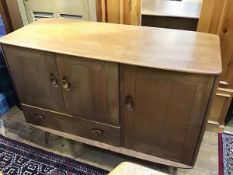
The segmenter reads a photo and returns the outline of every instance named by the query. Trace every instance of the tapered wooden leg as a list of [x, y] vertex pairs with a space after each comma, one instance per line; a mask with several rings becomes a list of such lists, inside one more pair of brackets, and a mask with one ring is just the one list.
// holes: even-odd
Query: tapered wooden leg
[[49, 147], [49, 133], [47, 132], [45, 132], [45, 146], [48, 147]]
[[169, 166], [168, 167], [169, 174], [174, 175], [178, 174], [177, 173], [177, 168]]

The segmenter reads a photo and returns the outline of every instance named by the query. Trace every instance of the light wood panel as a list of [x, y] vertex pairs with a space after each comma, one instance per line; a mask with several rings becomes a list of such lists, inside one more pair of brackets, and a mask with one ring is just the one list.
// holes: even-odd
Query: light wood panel
[[222, 79], [220, 80], [225, 82], [225, 84], [220, 83], [221, 86], [227, 88], [233, 89], [233, 23], [232, 19], [233, 15], [233, 1], [231, 0], [227, 0], [226, 3], [224, 13], [222, 19], [222, 25], [220, 26], [219, 33], [221, 41], [221, 46], [223, 62], [223, 72], [220, 78]]
[[122, 1], [116, 0], [106, 0], [106, 4], [107, 16], [107, 22], [114, 23], [120, 23], [120, 13], [121, 11], [120, 6], [122, 9], [120, 2]]
[[141, 21], [141, 0], [98, 0], [99, 3], [101, 3], [101, 5], [98, 5], [97, 8], [97, 12], [99, 12], [100, 13], [96, 16], [101, 16], [98, 21], [100, 21], [112, 23], [117, 23], [135, 25], [140, 25]]
[[96, 17], [98, 22], [105, 22], [106, 20], [106, 13], [105, 4], [105, 0], [96, 0]]
[[225, 7], [225, 2], [229, 0], [215, 0], [215, 4], [213, 9], [213, 13], [211, 18], [211, 22], [209, 28], [209, 33], [217, 34], [219, 31], [222, 18], [224, 9]]
[[131, 13], [130, 20], [131, 22], [130, 23], [126, 23], [126, 24], [139, 25], [140, 25], [141, 21], [141, 0], [132, 0], [128, 2], [131, 2], [131, 7], [126, 8], [129, 9], [131, 9]]
[[199, 32], [203, 32], [217, 34], [219, 31], [223, 21], [222, 21], [225, 11], [227, 11], [228, 1], [232, 1], [230, 0], [203, 0], [203, 1], [200, 18], [199, 19], [197, 31]]
[[[223, 72], [220, 78], [219, 88], [220, 87], [226, 88], [230, 93], [233, 88], [233, 49], [232, 51], [233, 45], [233, 24], [232, 20], [233, 12], [233, 0], [204, 0], [201, 15], [198, 26], [198, 31], [203, 32], [217, 34], [220, 36], [221, 48], [223, 68]], [[220, 125], [224, 125], [226, 115], [230, 104], [232, 99], [232, 94], [227, 93], [219, 91], [214, 99], [212, 108], [209, 116], [209, 120], [213, 123]]]
[[212, 107], [209, 117], [209, 123], [211, 123], [219, 125], [225, 125], [225, 118], [227, 114], [228, 110], [232, 100], [233, 90], [230, 89], [218, 88]]
[[134, 163], [128, 162], [124, 162], [122, 163], [112, 170], [108, 175], [143, 175], [141, 174], [146, 175], [167, 175], [169, 174], [165, 173], [148, 168]]
[[197, 30], [199, 32], [204, 32], [208, 33], [210, 28], [211, 22], [211, 20], [213, 13], [215, 2], [215, 0], [204, 0], [202, 4], [201, 14], [200, 16], [198, 25]]
[[27, 26], [0, 39], [0, 42], [11, 45], [16, 45], [21, 47], [25, 47], [64, 54], [100, 60], [127, 64], [175, 71], [186, 72], [209, 74], [221, 74], [221, 59], [219, 38], [217, 36], [201, 33], [196, 33], [188, 31], [172, 30], [168, 29], [141, 27], [129, 25], [112, 24], [60, 19], [44, 19]]

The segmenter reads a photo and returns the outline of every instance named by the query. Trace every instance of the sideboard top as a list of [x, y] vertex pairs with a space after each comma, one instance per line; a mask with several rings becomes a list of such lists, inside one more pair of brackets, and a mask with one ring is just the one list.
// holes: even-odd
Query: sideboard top
[[201, 74], [220, 74], [222, 70], [220, 47], [219, 37], [215, 35], [188, 31], [165, 29], [160, 28], [144, 27], [117, 24], [90, 22], [62, 19], [44, 19], [33, 23], [5, 36], [0, 39], [0, 43], [11, 45], [46, 51], [100, 60], [140, 66], [168, 70]]

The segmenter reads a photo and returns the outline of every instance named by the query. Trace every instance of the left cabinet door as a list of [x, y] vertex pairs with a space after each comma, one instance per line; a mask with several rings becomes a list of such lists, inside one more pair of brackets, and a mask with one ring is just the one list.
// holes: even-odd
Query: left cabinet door
[[5, 45], [4, 44], [3, 48], [9, 69], [14, 82], [17, 93], [21, 103], [27, 104], [35, 106], [49, 109], [59, 111], [64, 111], [64, 103], [62, 93], [60, 86], [56, 64], [55, 56], [51, 53], [29, 49], [11, 46]]

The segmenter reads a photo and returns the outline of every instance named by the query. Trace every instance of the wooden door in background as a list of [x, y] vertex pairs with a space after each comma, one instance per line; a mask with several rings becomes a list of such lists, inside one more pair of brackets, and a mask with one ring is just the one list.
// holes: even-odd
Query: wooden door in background
[[59, 111], [64, 111], [64, 105], [62, 92], [60, 84], [58, 78], [58, 74], [54, 55], [51, 53], [22, 48], [4, 45], [3, 48], [7, 59], [7, 63], [10, 69], [11, 76], [12, 76], [15, 87], [21, 102], [27, 104], [35, 106], [54, 110]]
[[231, 103], [232, 99], [233, 90], [227, 89], [229, 90], [227, 90], [223, 88], [218, 88], [217, 91], [216, 95], [213, 101], [212, 108], [209, 115], [209, 123], [219, 125], [225, 125], [225, 119], [229, 108]]
[[5, 0], [0, 0], [0, 14], [2, 18], [4, 25], [6, 33], [9, 33], [13, 31], [13, 26], [10, 15], [8, 10], [7, 5]]
[[221, 41], [221, 46], [223, 62], [223, 72], [220, 78], [222, 80], [221, 81], [220, 85], [225, 88], [228, 88], [233, 89], [233, 19], [232, 21], [233, 15], [233, 1], [231, 0], [227, 0], [226, 3], [222, 18], [221, 25], [219, 28], [218, 34], [219, 34]]
[[62, 55], [58, 55], [57, 63], [60, 74], [60, 78], [63, 83], [63, 90], [66, 107], [68, 113], [82, 118], [92, 120], [97, 122], [106, 123], [112, 125], [119, 126], [119, 91], [118, 68], [118, 64], [92, 60], [79, 58], [80, 59]]
[[[103, 22], [117, 23], [133, 25], [141, 25], [141, 0], [87, 0], [87, 2], [82, 0], [78, 1], [72, 0], [72, 2], [61, 0], [57, 3], [53, 0], [52, 2], [48, 4], [50, 6], [44, 6], [42, 1], [39, 5], [34, 4], [39, 2], [35, 0], [31, 0], [27, 1], [21, 0], [1, 0], [0, 6], [0, 10], [4, 17], [4, 22], [7, 28], [7, 32], [13, 31], [22, 27], [37, 18], [44, 18], [56, 16], [57, 17], [61, 16], [67, 18], [83, 18], [81, 19]], [[32, 4], [32, 8], [28, 7]], [[58, 14], [60, 11], [61, 15]], [[78, 6], [77, 4], [82, 4]]]
[[33, 22], [42, 18], [61, 18], [76, 19], [91, 20], [96, 21], [96, 13], [95, 0], [84, 0], [86, 1], [80, 0], [68, 0], [70, 1], [62, 0], [50, 0], [48, 4], [47, 2], [49, 1], [45, 0], [39, 0], [41, 1], [35, 0], [29, 0], [25, 1], [22, 2], [24, 2], [24, 6], [27, 18], [29, 23]]
[[233, 15], [233, 0], [204, 0], [203, 3], [201, 15], [198, 26], [198, 31], [203, 32], [217, 34], [220, 36], [221, 47], [222, 57], [223, 71], [220, 77], [220, 81], [218, 91], [214, 100], [212, 109], [209, 117], [210, 123], [220, 125], [224, 125], [227, 112], [232, 99], [233, 89], [233, 23], [232, 19]]
[[132, 25], [140, 25], [141, 23], [141, 0], [96, 0], [96, 4], [97, 18], [98, 21], [113, 23], [127, 24]]
[[170, 160], [177, 161], [185, 164], [192, 165], [194, 160], [193, 159], [197, 141], [199, 138], [206, 111], [205, 110], [207, 106], [209, 97], [213, 87], [214, 78], [184, 74], [180, 73], [168, 72], [157, 70], [152, 70], [144, 68], [138, 68], [130, 66], [122, 66], [121, 69], [122, 95], [121, 99], [122, 111], [122, 119], [124, 127], [124, 146], [131, 149], [149, 154], [164, 157]]

